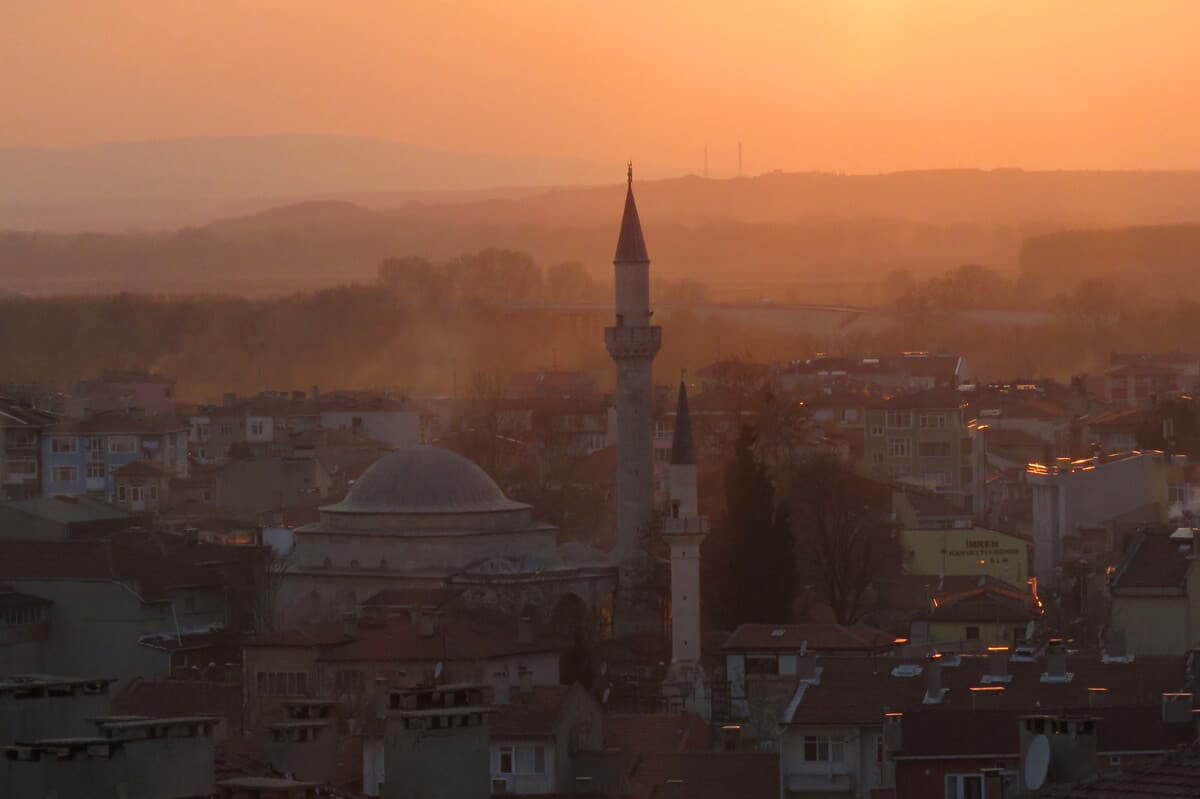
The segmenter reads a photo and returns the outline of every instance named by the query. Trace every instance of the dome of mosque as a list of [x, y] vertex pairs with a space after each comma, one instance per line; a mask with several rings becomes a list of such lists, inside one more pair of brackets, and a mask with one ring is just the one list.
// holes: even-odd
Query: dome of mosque
[[344, 500], [323, 509], [335, 513], [394, 514], [486, 513], [529, 509], [527, 505], [509, 499], [491, 477], [479, 466], [467, 458], [450, 450], [427, 446], [417, 446], [395, 450], [384, 455], [367, 469], [355, 483]]

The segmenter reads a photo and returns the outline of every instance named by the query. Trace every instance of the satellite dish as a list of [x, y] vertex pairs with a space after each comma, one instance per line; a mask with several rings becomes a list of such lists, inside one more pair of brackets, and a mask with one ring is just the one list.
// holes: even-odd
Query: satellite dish
[[611, 689], [610, 687], [605, 687], [604, 691], [603, 691], [601, 700], [602, 704], [606, 704], [609, 698]]
[[435, 666], [434, 671], [434, 679], [440, 679], [442, 675], [443, 669], [443, 662], [439, 661]]
[[1044, 735], [1037, 735], [1031, 742], [1027, 751], [1023, 771], [1023, 777], [1026, 789], [1031, 790], [1039, 790], [1043, 785], [1046, 779], [1050, 764], [1050, 748], [1048, 738]]

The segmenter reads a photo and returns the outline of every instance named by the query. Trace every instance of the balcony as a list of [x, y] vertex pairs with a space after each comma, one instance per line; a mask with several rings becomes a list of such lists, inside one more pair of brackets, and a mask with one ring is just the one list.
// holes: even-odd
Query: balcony
[[788, 793], [853, 793], [855, 785], [855, 779], [844, 762], [807, 762], [785, 763], [785, 785]]

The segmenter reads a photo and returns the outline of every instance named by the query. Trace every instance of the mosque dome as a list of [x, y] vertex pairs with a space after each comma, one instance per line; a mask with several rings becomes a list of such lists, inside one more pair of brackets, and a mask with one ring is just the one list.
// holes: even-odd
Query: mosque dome
[[386, 453], [367, 469], [355, 483], [344, 500], [323, 509], [337, 514], [408, 514], [485, 513], [524, 510], [530, 506], [509, 499], [487, 473], [471, 460], [450, 450], [427, 446], [414, 446]]

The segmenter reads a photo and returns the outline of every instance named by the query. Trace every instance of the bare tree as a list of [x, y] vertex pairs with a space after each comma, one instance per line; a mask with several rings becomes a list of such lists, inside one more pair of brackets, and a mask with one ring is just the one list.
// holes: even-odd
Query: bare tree
[[892, 574], [898, 569], [900, 548], [889, 510], [890, 492], [871, 490], [879, 485], [854, 473], [851, 468], [832, 455], [820, 454], [792, 469], [788, 485], [788, 501], [796, 534], [798, 566], [803, 578], [816, 585], [840, 624], [853, 624], [863, 616], [866, 591], [876, 579]]

